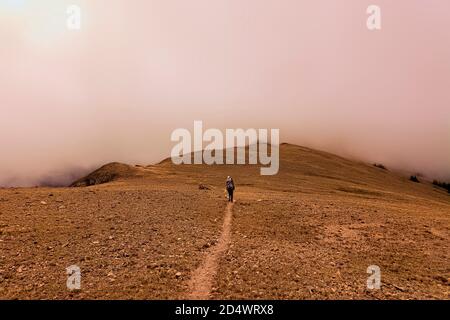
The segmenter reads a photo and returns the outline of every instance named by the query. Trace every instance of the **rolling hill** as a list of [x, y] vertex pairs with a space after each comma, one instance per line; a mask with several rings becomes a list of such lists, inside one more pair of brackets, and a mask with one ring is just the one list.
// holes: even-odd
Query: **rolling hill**
[[[400, 174], [324, 152], [283, 143], [280, 147], [280, 172], [274, 176], [260, 176], [259, 165], [175, 165], [168, 159], [156, 165], [144, 166], [111, 163], [74, 182], [70, 188], [26, 188], [0, 189], [0, 298], [117, 299], [179, 299], [183, 298], [240, 299], [448, 299], [450, 271], [450, 197], [447, 191], [427, 182], [415, 183]], [[78, 264], [82, 273], [81, 291], [69, 291], [66, 286], [66, 267]], [[381, 290], [367, 290], [367, 267], [378, 265], [381, 271]], [[234, 205], [227, 205], [224, 190], [225, 177], [232, 175], [237, 185]]]

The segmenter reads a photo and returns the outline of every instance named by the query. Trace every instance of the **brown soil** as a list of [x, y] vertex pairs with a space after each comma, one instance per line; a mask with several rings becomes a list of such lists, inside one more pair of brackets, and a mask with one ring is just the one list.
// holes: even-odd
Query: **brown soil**
[[[0, 189], [0, 299], [178, 299], [182, 298], [249, 299], [449, 299], [450, 263], [450, 194], [427, 182], [415, 183], [393, 172], [326, 153], [292, 145], [282, 145], [280, 171], [276, 176], [259, 176], [259, 166], [216, 166], [196, 165], [176, 166], [167, 161], [154, 166], [142, 167], [115, 165], [89, 178], [107, 183], [78, 188], [30, 188]], [[231, 212], [227, 211], [224, 182], [227, 175], [232, 175], [237, 185], [231, 225]], [[366, 289], [367, 269], [371, 264], [381, 267], [382, 290]], [[68, 291], [66, 268], [73, 265], [81, 267], [81, 291]]]
[[222, 231], [221, 235], [216, 245], [211, 248], [207, 253], [200, 267], [194, 271], [189, 282], [189, 292], [186, 298], [190, 300], [202, 300], [210, 298], [211, 292], [217, 273], [219, 261], [228, 248], [230, 240], [230, 236], [233, 204], [229, 203], [227, 206], [225, 213]]

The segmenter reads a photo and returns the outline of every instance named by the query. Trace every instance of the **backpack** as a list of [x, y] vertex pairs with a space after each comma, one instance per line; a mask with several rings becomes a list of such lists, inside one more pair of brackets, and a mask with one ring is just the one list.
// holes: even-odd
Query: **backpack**
[[234, 190], [235, 186], [234, 188], [234, 184], [232, 180], [228, 180], [226, 183], [226, 188], [229, 190]]

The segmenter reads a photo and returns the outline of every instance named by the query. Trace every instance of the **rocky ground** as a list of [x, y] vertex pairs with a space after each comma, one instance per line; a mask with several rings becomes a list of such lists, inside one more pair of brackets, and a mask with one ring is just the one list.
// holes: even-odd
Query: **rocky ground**
[[[450, 194], [426, 182], [416, 183], [392, 172], [325, 153], [290, 145], [282, 145], [280, 172], [276, 177], [259, 176], [259, 166], [174, 166], [168, 160], [156, 166], [126, 168], [117, 164], [103, 168], [100, 175], [78, 182], [79, 188], [34, 188], [0, 189], [0, 299], [183, 299], [191, 295], [190, 279], [212, 253], [218, 258], [208, 296], [214, 299], [449, 299], [450, 277]], [[237, 183], [236, 200], [232, 209], [231, 228], [224, 252], [213, 251], [224, 232], [224, 218], [227, 206], [223, 187], [226, 175], [232, 175]], [[75, 264], [81, 268], [81, 290], [68, 291], [66, 268]], [[381, 268], [381, 290], [367, 290], [367, 267], [375, 264]], [[96, 178], [101, 180], [107, 184], [96, 184]]]

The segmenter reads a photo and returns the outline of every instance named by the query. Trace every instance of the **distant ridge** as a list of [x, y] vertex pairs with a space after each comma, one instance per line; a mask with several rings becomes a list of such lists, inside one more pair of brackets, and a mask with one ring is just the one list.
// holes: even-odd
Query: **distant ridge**
[[194, 165], [176, 165], [172, 163], [171, 158], [167, 158], [155, 165], [145, 166], [134, 166], [116, 162], [107, 164], [71, 184], [70, 187], [85, 187], [118, 181], [133, 180], [140, 178], [138, 183], [146, 184], [153, 183], [157, 179], [176, 184], [192, 183], [198, 185], [203, 184], [220, 187], [224, 178], [230, 175], [236, 178], [240, 185], [255, 186], [272, 190], [333, 195], [337, 193], [368, 198], [391, 199], [410, 197], [431, 197], [439, 201], [449, 202], [447, 190], [432, 185], [430, 181], [422, 180], [420, 184], [409, 181], [409, 176], [401, 172], [384, 170], [374, 166], [370, 163], [349, 159], [327, 152], [287, 143], [282, 143], [279, 150], [280, 158], [280, 165], [279, 174], [272, 176], [260, 176], [261, 165]]

